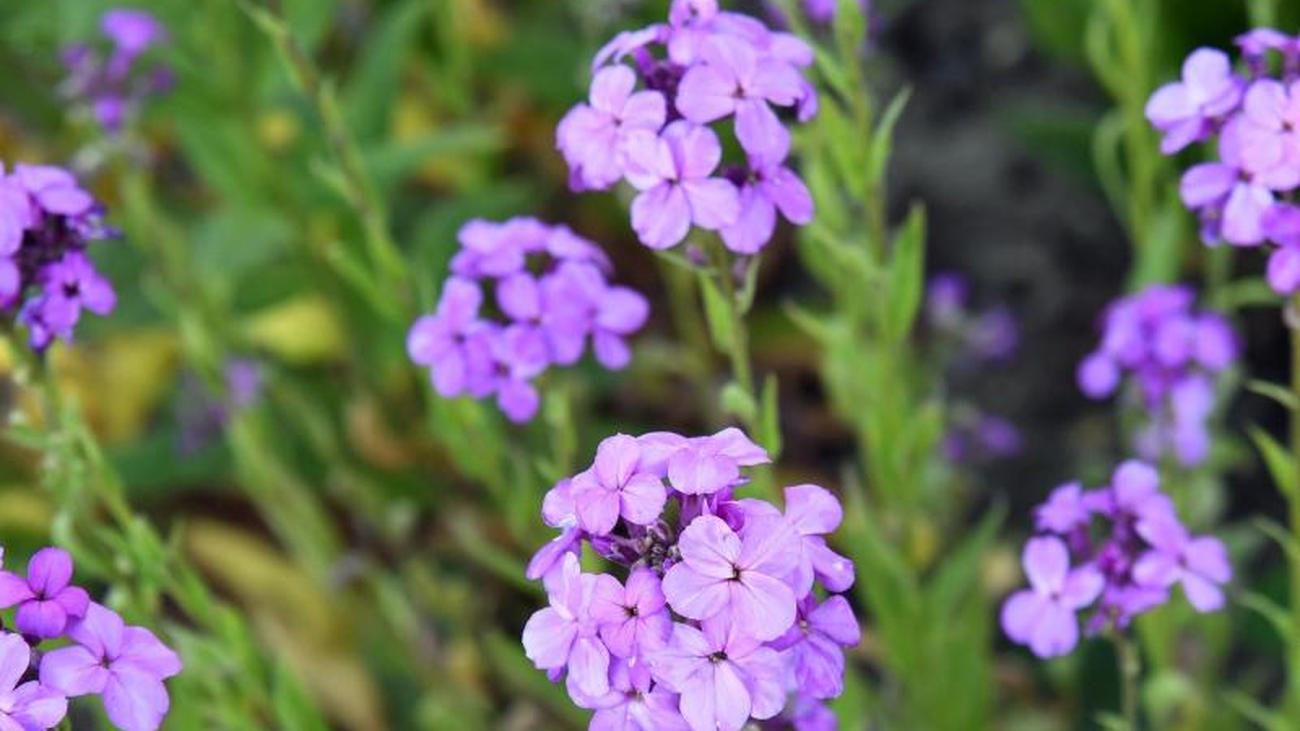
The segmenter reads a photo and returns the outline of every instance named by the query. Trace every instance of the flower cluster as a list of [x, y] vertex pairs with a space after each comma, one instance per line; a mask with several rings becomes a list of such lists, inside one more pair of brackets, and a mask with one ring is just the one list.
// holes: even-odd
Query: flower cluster
[[[1008, 308], [1000, 306], [980, 311], [971, 309], [969, 282], [962, 274], [944, 271], [933, 275], [927, 283], [924, 313], [927, 327], [938, 353], [931, 361], [943, 364], [944, 376], [950, 378], [961, 376], [975, 366], [1005, 362], [1013, 358], [1019, 346], [1020, 336], [1018, 324]], [[998, 415], [987, 413], [977, 405], [954, 399], [948, 410], [948, 429], [943, 442], [944, 454], [950, 462], [966, 462], [978, 459], [1012, 457], [1022, 452], [1021, 432], [1012, 422]]]
[[1118, 390], [1126, 374], [1132, 381], [1150, 421], [1138, 436], [1137, 448], [1143, 457], [1155, 461], [1161, 454], [1172, 453], [1186, 466], [1199, 465], [1209, 453], [1208, 420], [1215, 406], [1215, 376], [1230, 367], [1237, 358], [1238, 345], [1230, 323], [1217, 313], [1193, 311], [1194, 293], [1189, 287], [1158, 285], [1114, 301], [1106, 311], [1100, 348], [1082, 361], [1077, 372], [1079, 386], [1086, 395], [1095, 399], [1106, 398]]
[[166, 40], [166, 30], [157, 19], [145, 11], [126, 9], [112, 9], [102, 16], [100, 29], [113, 46], [105, 58], [88, 45], [80, 44], [69, 47], [63, 54], [68, 76], [60, 89], [66, 97], [87, 107], [92, 117], [106, 132], [116, 132], [135, 115], [144, 99], [168, 91], [172, 82], [171, 71], [164, 66], [156, 65], [142, 70], [137, 63], [148, 50]]
[[28, 328], [30, 346], [41, 351], [57, 337], [69, 341], [84, 309], [104, 316], [116, 307], [116, 295], [109, 281], [98, 273], [86, 252], [89, 243], [110, 236], [102, 221], [102, 206], [78, 184], [74, 176], [62, 167], [18, 164], [8, 175], [0, 164], [0, 307], [10, 311]]
[[[152, 731], [158, 728], [169, 710], [169, 697], [163, 681], [181, 672], [181, 660], [148, 629], [126, 625], [116, 613], [92, 601], [85, 589], [72, 585], [73, 563], [66, 550], [46, 547], [32, 555], [25, 576], [0, 570], [0, 609], [14, 608], [14, 633], [0, 630], [0, 728], [27, 731], [44, 731], [58, 725], [66, 715], [68, 698], [99, 694], [111, 722], [123, 731]], [[51, 650], [42, 645], [67, 640]]]
[[1031, 587], [1014, 593], [1002, 607], [1001, 624], [1008, 637], [1044, 658], [1067, 654], [1076, 646], [1080, 632], [1077, 613], [1094, 606], [1086, 630], [1092, 635], [1108, 627], [1123, 631], [1134, 617], [1168, 602], [1172, 586], [1179, 585], [1190, 604], [1199, 612], [1217, 611], [1225, 602], [1222, 587], [1233, 576], [1225, 547], [1214, 537], [1193, 537], [1180, 522], [1172, 500], [1159, 489], [1159, 476], [1151, 465], [1129, 460], [1115, 469], [1110, 485], [1086, 492], [1077, 482], [1058, 486], [1034, 514], [1038, 535], [1027, 542], [1021, 560]]
[[[408, 353], [415, 363], [429, 367], [435, 390], [443, 397], [469, 395], [477, 399], [495, 395], [502, 411], [513, 421], [526, 422], [536, 415], [540, 396], [531, 381], [552, 365], [571, 365], [581, 358], [589, 337], [597, 360], [608, 369], [622, 369], [632, 356], [625, 338], [643, 327], [650, 309], [644, 297], [629, 288], [611, 285], [606, 279], [610, 265], [600, 248], [563, 226], [550, 226], [532, 218], [517, 218], [501, 223], [474, 219], [459, 230], [460, 250], [451, 262], [451, 275], [446, 281], [435, 313], [419, 318], [408, 333]], [[484, 285], [492, 295], [491, 307], [484, 307]]]
[[176, 412], [179, 433], [176, 446], [180, 454], [191, 455], [202, 450], [222, 434], [233, 417], [256, 404], [262, 397], [266, 380], [265, 368], [258, 361], [246, 358], [231, 358], [224, 364], [220, 391], [202, 379], [196, 372], [182, 374], [180, 391]]
[[[1300, 39], [1271, 29], [1256, 29], [1236, 39], [1244, 60], [1244, 70], [1236, 71], [1228, 54], [1205, 47], [1192, 52], [1183, 66], [1182, 79], [1159, 88], [1147, 104], [1147, 118], [1163, 134], [1162, 150], [1170, 155], [1193, 143], [1207, 141], [1217, 136], [1217, 161], [1195, 165], [1185, 172], [1180, 185], [1183, 202], [1200, 216], [1203, 240], [1212, 245], [1222, 240], [1236, 246], [1252, 247], [1274, 242], [1267, 273], [1268, 282], [1280, 295], [1300, 291], [1300, 209], [1291, 200], [1300, 183], [1300, 78]], [[1281, 56], [1280, 74], [1273, 72], [1272, 55]]]
[[[784, 712], [818, 718], [822, 701], [843, 692], [844, 649], [859, 643], [859, 627], [848, 602], [838, 594], [820, 598], [815, 583], [834, 593], [847, 590], [854, 581], [853, 563], [829, 549], [825, 537], [837, 528], [843, 516], [839, 501], [823, 487], [805, 484], [785, 488], [785, 512], [760, 499], [737, 499], [733, 492], [747, 481], [741, 468], [769, 462], [768, 454], [734, 427], [699, 439], [661, 432], [635, 437], [618, 434], [600, 443], [592, 467], [552, 488], [542, 506], [543, 519], [562, 533], [538, 552], [527, 569], [528, 578], [544, 580], [551, 606], [535, 613], [522, 631], [527, 656], [555, 682], [564, 677], [571, 699], [581, 707], [596, 710], [591, 729], [737, 731], [751, 719], [772, 719]], [[584, 542], [626, 576], [583, 573], [578, 562]]]
[[925, 311], [927, 324], [935, 334], [957, 344], [963, 358], [982, 363], [1007, 361], [1014, 356], [1020, 345], [1020, 332], [1015, 318], [1007, 308], [1000, 306], [977, 312], [971, 311], [969, 283], [965, 277], [955, 272], [941, 272], [932, 276], [927, 284]]
[[[791, 34], [773, 31], [753, 17], [718, 10], [716, 0], [673, 0], [668, 23], [619, 34], [596, 55], [589, 101], [572, 109], [557, 126], [557, 146], [568, 163], [574, 190], [605, 190], [624, 179], [639, 192], [631, 206], [632, 225], [644, 245], [667, 250], [685, 239], [692, 225], [719, 232], [727, 248], [739, 254], [754, 254], [764, 247], [774, 233], [778, 212], [793, 224], [806, 225], [813, 217], [813, 201], [803, 181], [786, 165], [791, 138], [776, 109], [787, 108], [802, 122], [817, 113], [817, 95], [800, 70], [813, 62], [812, 48]], [[723, 146], [713, 125], [730, 119], [744, 159], [723, 166]]]

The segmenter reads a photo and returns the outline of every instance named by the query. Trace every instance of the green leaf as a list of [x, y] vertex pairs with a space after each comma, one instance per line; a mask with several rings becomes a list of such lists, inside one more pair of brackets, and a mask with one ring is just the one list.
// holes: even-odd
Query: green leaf
[[887, 339], [893, 342], [900, 342], [911, 332], [920, 307], [924, 285], [924, 265], [926, 228], [924, 209], [919, 205], [914, 205], [901, 231], [897, 236], [890, 260], [885, 318], [883, 329]]
[[780, 425], [779, 402], [779, 389], [777, 377], [773, 374], [769, 374], [764, 383], [761, 408], [760, 435], [761, 443], [767, 450], [773, 461], [778, 458], [782, 450], [783, 443]]
[[1295, 411], [1300, 408], [1300, 401], [1289, 387], [1263, 380], [1252, 379], [1246, 382], [1247, 390], [1266, 397], [1290, 411]]
[[1277, 307], [1282, 299], [1262, 277], [1250, 277], [1237, 280], [1223, 285], [1217, 295], [1215, 303], [1216, 307], [1229, 311], [1234, 311], [1249, 307]]
[[830, 342], [835, 335], [836, 327], [826, 316], [815, 314], [793, 301], [786, 301], [783, 306], [784, 311], [794, 324], [805, 334], [822, 344]]
[[724, 411], [734, 415], [747, 424], [755, 423], [758, 413], [758, 406], [755, 402], [753, 395], [745, 391], [740, 384], [734, 381], [730, 381], [723, 388], [720, 394], [720, 403]]
[[326, 731], [329, 727], [309, 696], [303, 689], [297, 679], [283, 663], [277, 663], [272, 677], [271, 698], [278, 726], [282, 728], [302, 729], [306, 731]]
[[1293, 636], [1293, 632], [1289, 612], [1284, 608], [1266, 596], [1255, 592], [1246, 592], [1236, 599], [1239, 604], [1257, 613], [1270, 624], [1285, 643], [1291, 643]]
[[1288, 530], [1277, 522], [1264, 516], [1256, 516], [1250, 521], [1258, 530], [1276, 543], [1292, 562], [1300, 562], [1300, 549]]
[[1296, 497], [1296, 486], [1297, 474], [1296, 467], [1287, 449], [1280, 444], [1269, 434], [1258, 426], [1252, 425], [1248, 427], [1248, 434], [1258, 449], [1279, 491], [1292, 498]]
[[1224, 697], [1228, 705], [1250, 722], [1267, 731], [1294, 731], [1293, 726], [1277, 713], [1269, 709], [1253, 697], [1236, 690], [1227, 692]]
[[373, 30], [369, 33], [360, 58], [353, 66], [356, 70], [348, 80], [343, 107], [347, 110], [349, 125], [358, 141], [378, 138], [386, 129], [400, 85], [402, 66], [414, 46], [430, 4], [421, 0], [407, 0], [393, 6], [381, 17]]
[[910, 88], [904, 88], [893, 97], [877, 124], [872, 134], [868, 172], [868, 181], [874, 185], [882, 181], [892, 150], [894, 129], [906, 106], [911, 94]]
[[1005, 505], [999, 502], [986, 512], [976, 529], [946, 557], [934, 577], [928, 592], [931, 597], [930, 606], [941, 619], [955, 612], [968, 600], [972, 591], [976, 589], [980, 576], [979, 563], [986, 554], [986, 550], [996, 538], [1006, 516], [1007, 510]]
[[726, 302], [725, 297], [707, 271], [701, 271], [698, 276], [703, 298], [708, 327], [715, 346], [721, 352], [729, 352], [734, 341], [735, 334], [731, 312], [731, 303]]

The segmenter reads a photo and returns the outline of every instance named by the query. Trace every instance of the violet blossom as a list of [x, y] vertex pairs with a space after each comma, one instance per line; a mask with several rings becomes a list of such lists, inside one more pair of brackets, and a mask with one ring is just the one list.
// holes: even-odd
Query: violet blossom
[[[716, 1], [673, 0], [667, 22], [619, 34], [595, 55], [590, 101], [572, 108], [557, 127], [556, 142], [570, 169], [571, 188], [604, 190], [623, 179], [638, 191], [631, 210], [632, 226], [642, 243], [654, 249], [672, 248], [686, 239], [692, 227], [719, 232], [725, 245], [739, 255], [757, 254], [775, 234], [777, 212], [795, 225], [807, 225], [813, 217], [813, 202], [803, 182], [788, 164], [790, 134], [782, 115], [806, 122], [818, 110], [816, 93], [802, 71], [813, 62], [812, 48], [791, 34], [773, 31], [753, 17], [719, 10]], [[744, 158], [724, 163], [719, 133], [732, 131]]]
[[478, 399], [494, 396], [501, 411], [514, 423], [530, 422], [538, 410], [541, 396], [534, 381], [553, 365], [570, 365], [579, 360], [589, 341], [598, 362], [610, 370], [625, 367], [632, 357], [626, 339], [640, 329], [649, 317], [649, 305], [643, 296], [631, 289], [611, 284], [607, 279], [611, 266], [599, 247], [563, 226], [552, 226], [531, 218], [521, 217], [498, 223], [475, 219], [465, 224], [458, 234], [461, 247], [451, 261], [451, 276], [445, 281], [435, 313], [418, 318], [408, 333], [407, 350], [412, 362], [428, 368], [434, 389], [444, 399], [466, 395]]
[[84, 617], [90, 598], [85, 590], [70, 584], [73, 572], [73, 562], [68, 552], [60, 548], [47, 547], [36, 552], [29, 561], [25, 578], [9, 571], [0, 571], [0, 608], [17, 607], [14, 626], [24, 635], [40, 639], [51, 639], [63, 635], [68, 623]]
[[160, 726], [170, 707], [170, 700], [163, 681], [179, 673], [182, 668], [181, 659], [146, 628], [125, 625], [120, 616], [99, 604], [91, 603], [82, 618], [70, 627], [67, 635], [75, 644], [49, 651], [40, 662], [40, 680], [42, 684], [70, 697], [94, 694], [101, 696], [109, 719], [122, 731], [153, 731]]
[[[765, 451], [738, 429], [730, 428], [709, 436], [690, 438], [670, 432], [612, 436], [601, 443], [592, 467], [553, 486], [542, 503], [542, 519], [560, 533], [529, 562], [528, 577], [543, 580], [551, 605], [533, 615], [522, 633], [526, 655], [555, 682], [563, 679], [574, 704], [594, 711], [591, 729], [737, 731], [751, 721], [802, 718], [802, 728], [822, 728], [827, 716], [819, 700], [833, 698], [843, 690], [844, 652], [859, 642], [859, 630], [848, 601], [835, 593], [821, 598], [817, 586], [834, 593], [853, 584], [853, 565], [825, 543], [843, 517], [835, 495], [814, 484], [786, 488], [784, 510], [761, 500], [734, 496], [749, 480], [743, 470], [770, 461]], [[583, 574], [577, 558], [586, 544], [617, 568], [615, 573]]]
[[1084, 394], [1093, 399], [1107, 398], [1128, 382], [1133, 384], [1132, 397], [1145, 414], [1148, 425], [1137, 435], [1140, 455], [1154, 461], [1167, 452], [1175, 455], [1183, 465], [1196, 466], [1208, 457], [1208, 420], [1214, 409], [1216, 379], [1235, 362], [1239, 349], [1231, 324], [1219, 314], [1193, 310], [1194, 292], [1187, 287], [1158, 285], [1114, 301], [1105, 312], [1100, 348], [1080, 362], [1077, 381]]
[[61, 87], [62, 94], [72, 102], [75, 108], [83, 110], [105, 131], [111, 134], [118, 132], [137, 116], [144, 102], [150, 97], [165, 93], [171, 87], [172, 71], [160, 63], [144, 64], [138, 63], [145, 54], [168, 41], [167, 31], [158, 19], [146, 11], [126, 8], [116, 8], [105, 12], [101, 19], [101, 32], [112, 48], [105, 50], [86, 44], [74, 45], [64, 50], [63, 59], [68, 75]]
[[1035, 512], [1035, 527], [1039, 532], [1025, 547], [1023, 563], [1032, 588], [1014, 593], [1002, 607], [1002, 626], [1009, 639], [1028, 646], [1039, 657], [1053, 657], [1071, 652], [1079, 640], [1081, 615], [1089, 635], [1105, 630], [1124, 631], [1136, 617], [1168, 602], [1172, 585], [1180, 584], [1191, 606], [1199, 612], [1216, 611], [1224, 602], [1222, 586], [1231, 579], [1232, 572], [1225, 547], [1216, 537], [1192, 537], [1179, 520], [1173, 501], [1160, 490], [1158, 472], [1148, 464], [1132, 460], [1120, 464], [1108, 485], [1089, 491], [1076, 482], [1058, 487]]
[[[1300, 74], [1300, 38], [1269, 28], [1256, 28], [1236, 38], [1245, 69], [1234, 70], [1232, 58], [1219, 50], [1199, 48], [1185, 60], [1182, 81], [1163, 86], [1149, 99], [1147, 117], [1164, 136], [1162, 150], [1171, 154], [1193, 143], [1216, 143], [1217, 159], [1191, 166], [1182, 176], [1180, 191], [1184, 204], [1199, 217], [1202, 238], [1209, 246], [1224, 241], [1236, 246], [1268, 248], [1269, 256], [1267, 281], [1278, 294], [1291, 295], [1300, 287], [1300, 257], [1292, 202], [1300, 183]], [[1282, 58], [1280, 75], [1274, 71], [1273, 54]], [[1099, 365], [1095, 366], [1096, 378], [1110, 375]]]
[[18, 164], [8, 174], [0, 165], [0, 304], [13, 318], [27, 327], [29, 344], [34, 350], [43, 351], [57, 338], [70, 342], [84, 311], [107, 316], [116, 306], [117, 298], [111, 283], [97, 271], [86, 251], [89, 244], [110, 235], [102, 222], [103, 209], [89, 193], [80, 187], [72, 173], [56, 166]]
[[28, 643], [19, 635], [8, 633], [0, 633], [0, 727], [8, 731], [46, 731], [56, 726], [64, 719], [67, 709], [67, 698], [36, 680], [23, 681], [31, 666], [32, 651]]

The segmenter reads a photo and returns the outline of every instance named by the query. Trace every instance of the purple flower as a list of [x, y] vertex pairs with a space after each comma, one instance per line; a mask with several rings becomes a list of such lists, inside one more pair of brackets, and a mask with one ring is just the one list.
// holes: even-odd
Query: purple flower
[[1135, 383], [1138, 403], [1145, 413], [1147, 422], [1139, 432], [1139, 454], [1156, 461], [1162, 453], [1173, 452], [1184, 466], [1200, 465], [1208, 451], [1208, 423], [1215, 405], [1215, 377], [1236, 362], [1239, 347], [1230, 323], [1218, 313], [1193, 311], [1194, 292], [1185, 287], [1155, 286], [1118, 300], [1107, 309], [1100, 348], [1080, 363], [1077, 375], [1079, 387], [1089, 398], [1100, 399], [1115, 393], [1127, 377]]
[[[436, 392], [445, 398], [468, 394], [476, 399], [495, 395], [499, 409], [514, 423], [531, 421], [540, 406], [541, 395], [533, 381], [553, 365], [571, 365], [581, 358], [589, 335], [597, 361], [611, 370], [625, 366], [632, 356], [625, 339], [643, 326], [649, 315], [648, 303], [639, 293], [607, 282], [608, 260], [596, 245], [563, 226], [552, 226], [524, 216], [501, 223], [473, 220], [465, 224], [459, 232], [460, 249], [453, 257], [436, 313], [419, 318], [408, 333], [408, 354], [416, 364], [429, 367]], [[494, 296], [493, 302], [484, 302], [484, 289]]]
[[1067, 654], [1077, 643], [1080, 630], [1076, 613], [1094, 602], [1102, 591], [1104, 584], [1101, 574], [1091, 567], [1070, 568], [1069, 554], [1064, 543], [1053, 536], [1029, 540], [1024, 550], [1022, 564], [1032, 587], [1014, 593], [1003, 606], [1001, 620], [1003, 629], [1012, 640], [1028, 646], [1038, 657], [1047, 658]]
[[60, 260], [41, 268], [37, 281], [43, 289], [41, 295], [28, 301], [18, 317], [28, 328], [32, 347], [43, 350], [55, 337], [70, 341], [75, 327], [80, 319], [83, 308], [101, 316], [108, 315], [116, 307], [117, 297], [109, 281], [97, 272], [88, 257], [77, 251], [70, 251]]
[[834, 532], [842, 521], [843, 511], [839, 502], [827, 489], [811, 484], [803, 484], [784, 488], [785, 519], [799, 538], [799, 558], [792, 587], [799, 598], [808, 595], [816, 578], [831, 592], [846, 592], [854, 583], [855, 569], [852, 561], [829, 548], [824, 537]]
[[521, 325], [512, 325], [503, 329], [488, 327], [488, 341], [493, 359], [494, 387], [499, 408], [514, 423], [523, 423], [532, 419], [540, 404], [540, 395], [530, 380], [545, 371], [549, 363], [549, 358], [546, 339], [537, 329]]
[[638, 470], [641, 449], [635, 438], [620, 434], [603, 440], [598, 448], [593, 467], [574, 477], [572, 488], [580, 522], [585, 531], [597, 535], [607, 534], [612, 530], [620, 516], [632, 524], [647, 525], [657, 520], [662, 512], [667, 494], [662, 479], [657, 475]]
[[50, 651], [42, 659], [40, 667], [40, 683], [70, 697], [92, 694], [101, 694], [109, 720], [125, 731], [153, 731], [159, 727], [169, 708], [169, 697], [163, 681], [179, 673], [183, 667], [180, 658], [147, 629], [125, 625], [117, 614], [96, 603], [91, 603], [82, 619], [71, 626], [67, 635], [77, 644]]
[[625, 169], [624, 150], [629, 134], [636, 129], [656, 133], [665, 125], [667, 110], [663, 95], [656, 91], [634, 91], [637, 81], [635, 73], [624, 65], [604, 67], [595, 73], [590, 91], [590, 105], [580, 105], [569, 111], [557, 128], [557, 146], [563, 153], [570, 167], [575, 190], [609, 188], [623, 177]]
[[1186, 60], [1182, 69], [1182, 81], [1164, 85], [1156, 91], [1146, 105], [1146, 117], [1163, 135], [1161, 149], [1166, 155], [1175, 153], [1192, 143], [1207, 139], [1217, 121], [1237, 108], [1241, 101], [1244, 84], [1243, 80], [1232, 72], [1231, 62], [1227, 54], [1214, 49], [1202, 48], [1193, 52]]
[[435, 315], [421, 317], [408, 333], [407, 348], [411, 359], [418, 364], [430, 367], [433, 385], [439, 394], [445, 397], [457, 396], [467, 392], [478, 396], [490, 391], [491, 349], [489, 340], [477, 317], [483, 299], [478, 285], [468, 280], [452, 276], [445, 284]]
[[660, 135], [639, 131], [628, 136], [626, 147], [628, 161], [627, 180], [640, 191], [632, 205], [632, 225], [643, 244], [655, 249], [669, 249], [684, 240], [692, 223], [704, 229], [715, 230], [731, 225], [739, 215], [740, 204], [737, 190], [728, 180], [712, 176], [720, 161], [722, 152], [717, 136], [711, 129], [680, 120], [667, 126]]
[[706, 124], [734, 114], [737, 138], [750, 157], [769, 164], [784, 160], [788, 153], [790, 142], [789, 133], [769, 105], [792, 106], [802, 97], [803, 78], [794, 66], [777, 58], [760, 56], [754, 46], [742, 39], [721, 35], [715, 37], [701, 49], [701, 63], [691, 67], [681, 80], [675, 106], [687, 120], [700, 124]]
[[1038, 530], [1066, 536], [1081, 528], [1086, 528], [1093, 512], [1091, 503], [1085, 496], [1081, 486], [1077, 481], [1058, 486], [1049, 496], [1048, 500], [1034, 511], [1035, 525]]
[[969, 283], [963, 275], [955, 272], [941, 272], [932, 276], [927, 284], [926, 307], [927, 318], [932, 326], [942, 329], [956, 329], [966, 318], [965, 312], [969, 298]]
[[[1182, 583], [1190, 602], [1200, 611], [1213, 611], [1222, 605], [1221, 585], [1232, 576], [1223, 545], [1213, 538], [1191, 539], [1179, 521], [1173, 501], [1159, 489], [1159, 475], [1152, 466], [1132, 459], [1119, 465], [1107, 487], [1085, 492], [1076, 482], [1061, 486], [1035, 512], [1037, 529], [1055, 534], [1049, 538], [1035, 538], [1026, 547], [1025, 564], [1034, 588], [1019, 593], [1003, 607], [1003, 626], [1013, 640], [1029, 645], [1038, 655], [1067, 653], [1078, 637], [1073, 612], [1092, 602], [1055, 608], [1056, 614], [1045, 613], [1047, 604], [1070, 605], [1074, 601], [1061, 598], [1069, 593], [1071, 555], [1079, 571], [1095, 572], [1100, 582], [1100, 595], [1086, 625], [1090, 634], [1108, 627], [1124, 631], [1134, 618], [1169, 601], [1171, 584]], [[1097, 599], [1089, 577], [1085, 594]], [[1045, 633], [1034, 647], [1034, 632]], [[1041, 578], [1035, 580], [1032, 571], [1038, 571]], [[1038, 624], [1054, 617], [1052, 624]], [[1055, 578], [1043, 580], [1043, 573]]]
[[604, 696], [609, 690], [608, 670], [610, 659], [609, 652], [598, 636], [598, 625], [590, 613], [597, 577], [580, 572], [576, 556], [566, 554], [550, 597], [550, 606], [533, 614], [525, 626], [522, 637], [527, 657], [540, 669], [551, 671], [553, 679], [567, 668], [569, 685], [580, 695], [591, 697]]
[[[1222, 163], [1202, 163], [1189, 169], [1180, 181], [1180, 193], [1186, 206], [1212, 218], [1216, 235], [1236, 246], [1258, 246], [1264, 239], [1262, 220], [1265, 213], [1275, 202], [1275, 192], [1293, 187], [1296, 173], [1292, 157], [1277, 134], [1243, 116], [1236, 116], [1225, 126], [1220, 139], [1219, 152]], [[1252, 93], [1247, 96], [1248, 106], [1256, 99], [1263, 99], [1265, 95]]]
[[1231, 579], [1233, 573], [1222, 541], [1212, 537], [1192, 538], [1181, 524], [1166, 517], [1157, 517], [1138, 522], [1137, 531], [1153, 548], [1139, 558], [1133, 568], [1134, 579], [1140, 584], [1166, 589], [1176, 584], [1181, 584], [1188, 601], [1198, 612], [1211, 612], [1220, 609], [1225, 600], [1220, 586]]
[[691, 731], [689, 726], [678, 711], [679, 696], [653, 681], [651, 673], [646, 663], [635, 663], [616, 659], [611, 662], [609, 694], [597, 699], [592, 699], [584, 705], [595, 709], [588, 731]]
[[1265, 213], [1261, 220], [1265, 236], [1279, 245], [1269, 257], [1267, 269], [1267, 280], [1275, 292], [1284, 295], [1292, 294], [1300, 289], [1300, 207], [1288, 204], [1276, 204]]
[[64, 50], [63, 59], [68, 75], [59, 89], [78, 111], [87, 112], [107, 132], [117, 132], [136, 112], [142, 100], [149, 96], [166, 92], [171, 86], [159, 80], [170, 79], [170, 70], [160, 65], [141, 70], [135, 63], [149, 49], [167, 40], [167, 32], [160, 22], [147, 12], [120, 8], [108, 11], [101, 17], [101, 31], [112, 44], [111, 52], [103, 53], [85, 44], [77, 44]]
[[672, 566], [664, 576], [663, 591], [672, 609], [682, 616], [697, 620], [721, 619], [729, 621], [736, 629], [763, 641], [773, 639], [784, 633], [794, 620], [796, 596], [783, 579], [795, 570], [800, 553], [793, 530], [784, 519], [763, 517], [748, 521], [740, 536], [720, 518], [707, 515], [695, 518], [677, 540], [682, 561]]
[[0, 727], [8, 731], [45, 731], [59, 724], [67, 713], [67, 699], [37, 681], [20, 682], [30, 668], [31, 652], [29, 645], [17, 634], [0, 633]]
[[795, 225], [807, 225], [813, 220], [814, 204], [808, 188], [794, 171], [782, 165], [764, 162], [752, 157], [750, 167], [742, 173], [739, 190], [740, 212], [735, 222], [719, 231], [728, 249], [739, 254], [754, 254], [761, 250], [771, 239], [775, 230], [777, 211]]
[[145, 11], [121, 8], [116, 8], [106, 12], [101, 19], [101, 31], [115, 43], [119, 52], [133, 56], [139, 55], [155, 44], [165, 40], [167, 36], [166, 30], [156, 18]]
[[776, 716], [785, 705], [785, 669], [778, 653], [755, 640], [746, 632], [724, 622], [712, 621], [704, 623], [701, 629], [682, 624], [675, 624], [667, 647], [651, 656], [650, 660], [653, 677], [669, 689], [680, 694], [680, 712], [693, 731], [739, 731], [750, 718], [764, 719]]
[[48, 547], [36, 552], [29, 561], [26, 579], [8, 571], [0, 572], [0, 608], [17, 607], [15, 622], [17, 629], [25, 635], [41, 639], [49, 639], [62, 636], [70, 620], [80, 619], [87, 611], [89, 596], [83, 589], [70, 585], [73, 569], [72, 558], [64, 549]]
[[626, 588], [614, 577], [604, 574], [598, 576], [590, 608], [591, 616], [599, 625], [600, 636], [611, 654], [616, 657], [633, 659], [661, 648], [668, 638], [672, 624], [658, 575], [646, 568], [640, 568], [631, 572], [628, 578]]
[[842, 648], [855, 647], [861, 640], [860, 628], [849, 604], [843, 597], [834, 594], [818, 605], [813, 595], [808, 595], [799, 604], [798, 621], [780, 638], [773, 642], [771, 646], [786, 653], [794, 673], [795, 685], [803, 695], [818, 699], [836, 698], [843, 692], [845, 662]]
[[743, 479], [740, 473], [741, 467], [767, 463], [770, 459], [765, 451], [750, 440], [739, 429], [727, 428], [712, 436], [688, 440], [672, 452], [667, 463], [667, 475], [673, 487], [680, 492], [691, 495], [710, 494], [734, 485]]

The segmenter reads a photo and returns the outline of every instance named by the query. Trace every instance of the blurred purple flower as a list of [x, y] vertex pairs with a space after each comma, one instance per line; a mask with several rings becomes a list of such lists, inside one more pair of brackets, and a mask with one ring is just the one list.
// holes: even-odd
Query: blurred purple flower
[[1214, 377], [1231, 367], [1238, 356], [1239, 347], [1230, 323], [1218, 313], [1193, 311], [1194, 292], [1187, 287], [1159, 285], [1116, 300], [1106, 310], [1100, 347], [1081, 362], [1076, 375], [1080, 389], [1091, 399], [1104, 399], [1118, 391], [1126, 378], [1133, 382], [1148, 422], [1142, 438], [1145, 458], [1156, 459], [1164, 452], [1173, 452], [1187, 467], [1202, 463], [1208, 452], [1207, 422], [1214, 409]]
[[1231, 61], [1225, 53], [1214, 49], [1202, 48], [1193, 52], [1183, 64], [1181, 81], [1167, 84], [1157, 89], [1146, 105], [1146, 117], [1163, 135], [1161, 150], [1166, 154], [1172, 154], [1192, 143], [1207, 139], [1221, 118], [1238, 108], [1246, 82], [1232, 72]]
[[1025, 547], [1021, 561], [1032, 588], [1014, 593], [1003, 606], [1001, 620], [1003, 629], [1012, 640], [1027, 645], [1039, 657], [1047, 658], [1067, 654], [1078, 643], [1079, 625], [1076, 613], [1095, 602], [1105, 584], [1098, 570], [1088, 566], [1071, 569], [1068, 552], [1064, 543], [1053, 537], [1031, 539]]
[[1167, 516], [1158, 516], [1137, 522], [1137, 531], [1153, 548], [1139, 558], [1133, 568], [1134, 579], [1138, 584], [1166, 588], [1180, 583], [1189, 602], [1199, 613], [1216, 611], [1223, 606], [1224, 598], [1221, 586], [1231, 579], [1232, 571], [1224, 545], [1217, 538], [1209, 537], [1192, 538], [1181, 524]]

